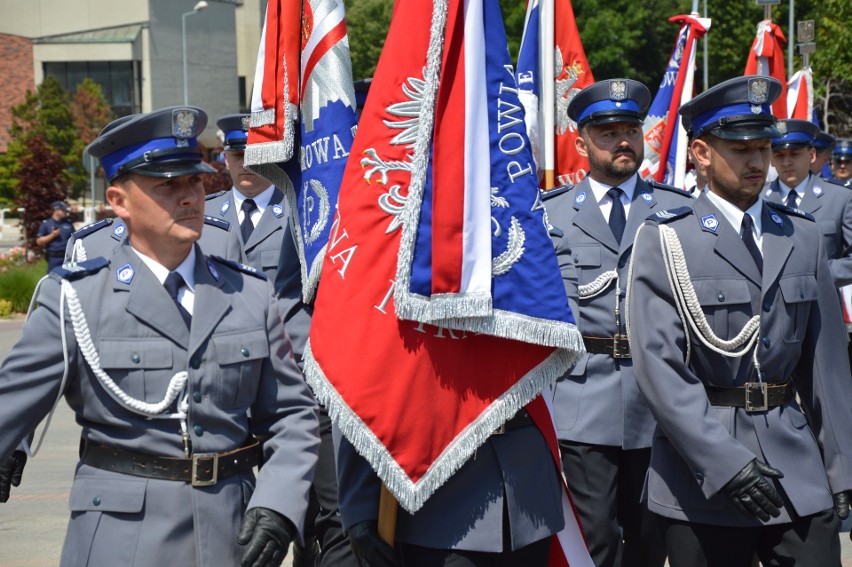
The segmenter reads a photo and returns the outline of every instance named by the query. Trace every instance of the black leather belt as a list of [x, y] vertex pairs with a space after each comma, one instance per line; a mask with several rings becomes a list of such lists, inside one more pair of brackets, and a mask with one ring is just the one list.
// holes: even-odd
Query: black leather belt
[[63, 257], [65, 256], [65, 252], [66, 251], [63, 250], [59, 251], [44, 251], [44, 255], [47, 257]]
[[762, 382], [749, 382], [742, 386], [736, 387], [725, 387], [705, 385], [706, 394], [712, 406], [744, 407], [748, 412], [765, 411], [770, 408], [781, 406], [793, 399], [795, 395], [795, 388], [791, 379], [781, 384], [770, 384]]
[[527, 426], [534, 425], [533, 421], [526, 409], [521, 408], [516, 414], [495, 430], [493, 434], [502, 434], [509, 430]]
[[262, 462], [262, 454], [261, 445], [257, 441], [235, 450], [222, 453], [198, 453], [189, 458], [175, 458], [150, 455], [110, 446], [83, 441], [80, 462], [93, 467], [119, 473], [148, 478], [186, 482], [196, 487], [217, 485], [218, 480], [241, 472], [248, 471]]
[[583, 336], [583, 341], [587, 352], [591, 354], [605, 354], [618, 359], [624, 359], [631, 358], [630, 348], [627, 335], [619, 334], [612, 337], [595, 337]]

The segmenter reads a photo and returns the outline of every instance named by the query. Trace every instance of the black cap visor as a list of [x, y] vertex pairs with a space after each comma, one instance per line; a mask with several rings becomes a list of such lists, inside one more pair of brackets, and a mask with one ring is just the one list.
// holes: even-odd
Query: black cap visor
[[202, 174], [216, 173], [216, 170], [208, 164], [200, 161], [176, 160], [172, 161], [164, 161], [144, 163], [138, 165], [124, 172], [125, 173], [135, 173], [141, 175], [153, 177], [171, 178], [191, 175]]
[[583, 122], [578, 125], [580, 127], [592, 126], [611, 123], [619, 123], [617, 122], [628, 123], [643, 124], [643, 118], [634, 112], [614, 111], [603, 111], [590, 114]]
[[813, 147], [812, 144], [805, 141], [782, 141], [777, 143], [773, 142], [772, 145], [772, 149], [775, 150], [796, 149]]
[[745, 141], [752, 140], [780, 138], [782, 135], [773, 123], [761, 122], [744, 123], [722, 125], [715, 127], [710, 130], [705, 132], [710, 133], [719, 138], [727, 140], [741, 140]]

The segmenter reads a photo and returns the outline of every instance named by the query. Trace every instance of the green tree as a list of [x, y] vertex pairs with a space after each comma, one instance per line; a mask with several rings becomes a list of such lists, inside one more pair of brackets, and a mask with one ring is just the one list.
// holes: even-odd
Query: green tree
[[54, 78], [48, 77], [37, 88], [35, 92], [29, 91], [24, 102], [11, 109], [12, 124], [10, 128], [10, 141], [7, 152], [0, 160], [0, 196], [14, 197], [17, 193], [19, 178], [17, 174], [22, 159], [28, 152], [27, 145], [30, 138], [39, 137], [54, 151], [61, 156], [66, 169], [73, 166], [75, 162], [73, 154], [77, 132], [74, 126], [68, 99], [59, 82]]
[[102, 128], [112, 120], [113, 115], [99, 84], [87, 77], [79, 84], [70, 104], [70, 108], [73, 124], [76, 130], [76, 136], [70, 152], [66, 159], [69, 164], [67, 172], [70, 188], [69, 194], [78, 199], [89, 185], [89, 174], [83, 166], [82, 155], [86, 147], [95, 139]]
[[394, 4], [393, 0], [345, 0], [346, 19], [352, 64], [353, 78], [357, 80], [372, 77], [384, 44], [390, 22]]

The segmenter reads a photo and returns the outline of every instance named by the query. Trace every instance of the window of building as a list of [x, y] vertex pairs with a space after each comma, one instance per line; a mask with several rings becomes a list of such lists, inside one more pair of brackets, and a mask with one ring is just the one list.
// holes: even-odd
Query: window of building
[[138, 66], [132, 61], [97, 61], [93, 62], [44, 62], [44, 77], [53, 77], [57, 79], [66, 91], [73, 94], [78, 86], [87, 76], [101, 86], [105, 98], [110, 105], [115, 116], [119, 117], [141, 112], [141, 81], [135, 80], [138, 75]]

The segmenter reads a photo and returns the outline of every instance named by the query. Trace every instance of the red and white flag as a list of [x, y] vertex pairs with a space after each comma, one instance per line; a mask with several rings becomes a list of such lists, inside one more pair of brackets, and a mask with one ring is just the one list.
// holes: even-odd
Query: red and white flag
[[[413, 514], [469, 459], [494, 430], [525, 406], [553, 449], [547, 465], [560, 469], [554, 428], [541, 392], [567, 371], [582, 351], [582, 342], [570, 312], [544, 217], [515, 81], [508, 55], [498, 0], [398, 0], [344, 176], [315, 306], [309, 344], [305, 354], [307, 380], [339, 429], [370, 464], [402, 507]], [[592, 566], [579, 523], [565, 491], [566, 526], [554, 551], [554, 565]]]
[[756, 36], [749, 53], [744, 75], [757, 75], [770, 76], [778, 80], [782, 86], [781, 94], [772, 106], [772, 113], [779, 120], [788, 119], [787, 104], [785, 58], [783, 46], [787, 41], [780, 27], [770, 20], [763, 20], [758, 24]]
[[788, 85], [787, 98], [788, 117], [792, 119], [798, 119], [810, 121], [814, 121], [813, 106], [813, 75], [811, 67], [807, 67], [796, 72], [791, 78]]

